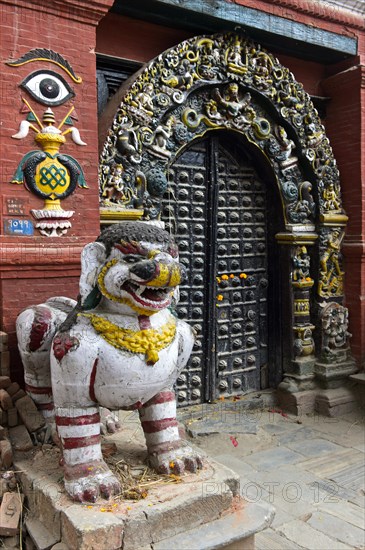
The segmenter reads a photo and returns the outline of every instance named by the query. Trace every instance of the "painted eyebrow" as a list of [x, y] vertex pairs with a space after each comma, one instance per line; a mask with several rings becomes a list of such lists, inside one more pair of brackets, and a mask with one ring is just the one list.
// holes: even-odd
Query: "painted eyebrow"
[[47, 61], [52, 63], [60, 67], [71, 77], [74, 82], [78, 83], [82, 83], [82, 78], [76, 75], [74, 71], [68, 61], [58, 53], [48, 49], [41, 48], [37, 48], [29, 51], [22, 56], [16, 60], [6, 62], [6, 65], [15, 67], [23, 65], [29, 63], [33, 61]]
[[114, 244], [114, 247], [120, 251], [124, 254], [135, 254], [140, 255], [147, 256], [148, 252], [149, 251], [145, 249], [136, 243], [132, 243], [124, 241], [123, 242]]

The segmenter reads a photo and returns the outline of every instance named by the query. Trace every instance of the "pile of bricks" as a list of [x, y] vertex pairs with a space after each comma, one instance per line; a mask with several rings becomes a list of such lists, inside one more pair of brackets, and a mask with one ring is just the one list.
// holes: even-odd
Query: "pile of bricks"
[[0, 331], [0, 375], [5, 375], [9, 376], [10, 372], [10, 354], [8, 348], [8, 337], [7, 333]]
[[22, 514], [23, 496], [16, 475], [11, 469], [13, 462], [13, 453], [17, 451], [30, 451], [38, 442], [43, 443], [48, 436], [48, 428], [43, 417], [38, 410], [34, 402], [20, 387], [18, 383], [12, 382], [9, 376], [0, 376], [0, 503], [0, 540], [4, 543], [6, 548], [19, 547], [20, 518]]

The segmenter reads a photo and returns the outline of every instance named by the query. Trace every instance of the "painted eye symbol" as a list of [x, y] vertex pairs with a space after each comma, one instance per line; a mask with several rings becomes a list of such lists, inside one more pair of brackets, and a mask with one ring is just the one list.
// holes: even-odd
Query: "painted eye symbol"
[[63, 77], [52, 71], [40, 70], [34, 72], [29, 75], [21, 82], [20, 87], [27, 91], [36, 101], [45, 105], [56, 106], [60, 105], [67, 101], [70, 98], [75, 96], [75, 94]]

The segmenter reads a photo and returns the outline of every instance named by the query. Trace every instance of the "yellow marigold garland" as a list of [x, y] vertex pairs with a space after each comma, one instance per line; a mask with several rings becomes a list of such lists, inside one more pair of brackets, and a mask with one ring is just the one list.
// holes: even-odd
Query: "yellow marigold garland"
[[158, 352], [167, 347], [174, 339], [176, 332], [176, 322], [173, 318], [158, 330], [152, 328], [136, 331], [119, 327], [103, 317], [93, 314], [89, 314], [83, 313], [82, 316], [90, 319], [92, 325], [96, 332], [110, 344], [116, 348], [129, 351], [133, 353], [144, 353], [148, 364], [155, 364], [159, 359]]

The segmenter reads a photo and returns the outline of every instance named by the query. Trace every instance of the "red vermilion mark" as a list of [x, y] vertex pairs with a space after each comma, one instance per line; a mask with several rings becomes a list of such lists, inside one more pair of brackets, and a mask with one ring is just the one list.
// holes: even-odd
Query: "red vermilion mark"
[[151, 324], [150, 317], [143, 315], [139, 315], [138, 318], [139, 325], [141, 330], [146, 330], [151, 328]]
[[171, 244], [169, 250], [170, 255], [174, 258], [176, 258], [178, 255], [178, 246], [175, 244]]
[[279, 414], [285, 418], [288, 418], [288, 414], [283, 412], [282, 410], [278, 409], [270, 409], [267, 411], [271, 413], [275, 413]]
[[46, 336], [49, 331], [51, 324], [51, 312], [48, 308], [41, 306], [37, 306], [33, 308], [34, 312], [34, 319], [31, 327], [29, 344], [28, 345], [30, 351], [35, 351], [39, 349], [43, 343]]
[[76, 337], [72, 337], [66, 333], [60, 333], [54, 338], [53, 343], [53, 351], [54, 355], [59, 362], [66, 354], [71, 350], [77, 349], [79, 345], [79, 341]]
[[231, 436], [230, 435], [230, 439], [231, 441], [235, 448], [236, 447], [238, 446], [238, 443], [235, 437]]
[[89, 393], [90, 399], [96, 403], [97, 401], [95, 394], [95, 383], [97, 367], [98, 362], [98, 358], [96, 358], [94, 362], [94, 363], [90, 377], [89, 388]]

